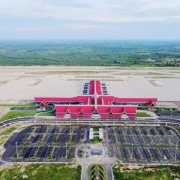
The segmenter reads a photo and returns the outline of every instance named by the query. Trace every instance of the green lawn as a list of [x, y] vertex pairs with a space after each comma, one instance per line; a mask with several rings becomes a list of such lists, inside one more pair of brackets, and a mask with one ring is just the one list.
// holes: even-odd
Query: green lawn
[[18, 117], [33, 116], [38, 112], [35, 111], [10, 111], [0, 119], [0, 122], [2, 122], [9, 119]]
[[23, 104], [0, 104], [0, 106], [14, 106], [12, 107], [17, 106], [15, 107], [19, 106], [23, 106], [21, 107], [28, 106], [36, 106], [36, 102], [31, 102], [33, 103]]
[[94, 138], [89, 140], [93, 143], [99, 143], [103, 141], [103, 139], [99, 139], [98, 137], [94, 137]]
[[14, 165], [2, 170], [0, 170], [0, 179], [9, 180], [15, 179], [20, 180], [26, 179], [27, 180], [81, 180], [81, 167], [79, 164], [78, 167], [73, 167], [72, 165], [60, 164], [34, 164], [26, 165], [14, 164]]
[[116, 164], [113, 168], [113, 175], [115, 176], [114, 180], [171, 180], [177, 178], [179, 179], [180, 177], [180, 166], [148, 166], [143, 168], [131, 170], [127, 168], [129, 167], [125, 167], [121, 171], [119, 166], [118, 168]]
[[152, 116], [144, 112], [137, 112], [137, 117], [152, 117]]
[[93, 131], [99, 131], [99, 127], [93, 127]]
[[37, 116], [56, 116], [56, 113], [42, 113]]

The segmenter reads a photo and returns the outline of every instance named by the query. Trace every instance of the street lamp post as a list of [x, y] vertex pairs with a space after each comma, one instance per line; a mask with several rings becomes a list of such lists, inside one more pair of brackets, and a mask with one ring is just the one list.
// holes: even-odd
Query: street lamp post
[[67, 142], [66, 144], [66, 160], [67, 158]]
[[131, 159], [133, 159], [133, 142], [132, 145], [132, 155]]
[[175, 160], [176, 162], [176, 157], [177, 147], [177, 143], [176, 145], [175, 156]]
[[18, 153], [17, 142], [16, 143], [16, 153], [18, 159]]

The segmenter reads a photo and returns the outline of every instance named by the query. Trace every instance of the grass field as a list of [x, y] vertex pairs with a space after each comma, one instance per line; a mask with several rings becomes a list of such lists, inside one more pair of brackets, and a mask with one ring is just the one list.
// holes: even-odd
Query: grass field
[[56, 116], [56, 113], [42, 113], [37, 116]]
[[139, 169], [135, 169], [131, 170], [127, 167], [124, 167], [115, 165], [113, 168], [113, 175], [115, 176], [114, 180], [172, 180], [176, 178], [180, 178], [180, 166], [151, 166], [139, 167]]
[[12, 107], [16, 106], [17, 107], [18, 106], [19, 107], [23, 106], [21, 107], [32, 106], [36, 106], [36, 103], [34, 102], [26, 104], [0, 104], [0, 106], [14, 106]]
[[152, 117], [152, 116], [144, 112], [137, 112], [137, 117]]
[[0, 122], [2, 122], [9, 119], [14, 118], [20, 117], [33, 116], [38, 112], [34, 111], [36, 112], [32, 111], [10, 111], [0, 119]]
[[73, 167], [73, 165], [59, 164], [34, 164], [26, 165], [14, 164], [14, 165], [8, 168], [1, 170], [0, 171], [0, 179], [6, 180], [10, 180], [14, 179], [21, 180], [25, 179], [30, 180], [80, 180], [81, 178], [81, 167], [79, 164], [77, 167]]

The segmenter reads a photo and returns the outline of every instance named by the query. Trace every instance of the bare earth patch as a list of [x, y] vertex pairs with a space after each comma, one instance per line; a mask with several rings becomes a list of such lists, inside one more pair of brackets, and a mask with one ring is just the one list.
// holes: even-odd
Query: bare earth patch
[[1, 86], [8, 83], [8, 81], [0, 81], [0, 86]]
[[156, 106], [161, 107], [166, 107], [177, 108], [177, 105], [173, 102], [156, 102]]
[[30, 86], [35, 86], [41, 83], [42, 81], [42, 79], [37, 79], [35, 83], [27, 85]]
[[156, 80], [149, 80], [149, 83], [153, 85], [154, 86], [159, 87], [163, 87], [163, 85], [161, 85], [157, 84]]

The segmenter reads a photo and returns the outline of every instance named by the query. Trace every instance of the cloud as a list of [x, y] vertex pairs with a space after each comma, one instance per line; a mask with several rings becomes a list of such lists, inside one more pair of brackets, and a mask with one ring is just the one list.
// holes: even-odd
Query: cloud
[[45, 31], [50, 30], [53, 28], [49, 27], [20, 27], [15, 29], [18, 31]]
[[106, 18], [102, 17], [98, 17], [94, 20], [101, 22], [116, 22], [114, 23], [123, 22], [131, 22], [146, 21], [163, 21], [168, 19], [168, 17], [140, 17], [126, 16], [122, 17], [124, 16], [120, 17], [116, 17]]
[[71, 27], [69, 28], [76, 29], [83, 29], [96, 28], [101, 28], [104, 26], [96, 25], [72, 25], [68, 27]]
[[[46, 18], [77, 21], [86, 21], [113, 22], [122, 22], [145, 21], [155, 21], [164, 20], [172, 18], [172, 19], [176, 16], [180, 16], [180, 1], [174, 0], [139, 0], [92, 0], [87, 3], [83, 0], [70, 0], [66, 1], [62, 0], [27, 0], [7, 0], [9, 1], [0, 0], [0, 17], [5, 17], [22, 18], [39, 18], [37, 19]], [[178, 18], [175, 19], [178, 20]]]

